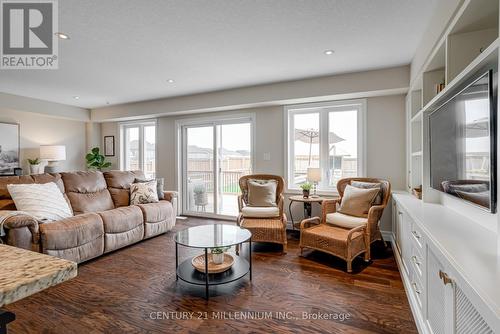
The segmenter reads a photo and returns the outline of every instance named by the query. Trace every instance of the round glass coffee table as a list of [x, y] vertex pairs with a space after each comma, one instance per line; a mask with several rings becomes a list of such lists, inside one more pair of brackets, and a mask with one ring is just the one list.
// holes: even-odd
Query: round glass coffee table
[[[248, 274], [251, 281], [252, 277], [251, 231], [234, 225], [218, 224], [212, 225], [203, 225], [189, 228], [180, 231], [174, 236], [175, 246], [176, 270], [176, 280], [180, 279], [188, 283], [198, 285], [204, 285], [206, 298], [209, 299], [209, 286], [229, 283], [237, 280]], [[204, 274], [208, 272], [208, 254], [211, 249], [235, 246], [239, 249], [243, 243], [248, 243], [248, 258], [246, 259], [238, 255], [232, 255], [234, 259], [233, 265], [227, 270], [223, 272], [215, 274]], [[204, 249], [204, 257], [205, 271], [202, 272], [195, 269], [190, 258], [179, 263], [179, 245], [191, 248]]]

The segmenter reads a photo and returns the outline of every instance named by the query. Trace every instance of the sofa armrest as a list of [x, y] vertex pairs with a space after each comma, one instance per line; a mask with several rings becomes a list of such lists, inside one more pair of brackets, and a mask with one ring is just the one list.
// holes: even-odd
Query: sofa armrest
[[178, 192], [174, 191], [164, 191], [164, 200], [168, 201], [172, 203], [173, 210], [173, 214], [174, 220], [176, 216], [177, 218], [178, 210]]
[[6, 233], [5, 240], [7, 244], [13, 246], [30, 250], [34, 250], [38, 251], [39, 237], [39, 225], [37, 220], [32, 217], [27, 215], [19, 214], [20, 215], [9, 216], [4, 222], [3, 228], [5, 229]]

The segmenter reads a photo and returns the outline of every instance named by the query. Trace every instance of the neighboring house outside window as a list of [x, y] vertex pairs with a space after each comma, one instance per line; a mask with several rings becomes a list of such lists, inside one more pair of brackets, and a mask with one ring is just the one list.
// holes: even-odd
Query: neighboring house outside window
[[326, 102], [287, 106], [285, 108], [285, 114], [287, 134], [286, 148], [287, 162], [286, 170], [287, 184], [289, 190], [298, 190], [300, 185], [307, 181], [307, 168], [321, 168], [321, 180], [318, 184], [318, 192], [336, 192], [336, 183], [342, 178], [360, 176], [365, 176], [364, 158], [365, 148], [364, 138], [365, 134], [366, 100], [350, 100], [344, 101]]
[[121, 124], [121, 170], [142, 170], [147, 178], [154, 178], [156, 175], [156, 121], [146, 121], [144, 122], [137, 122]]

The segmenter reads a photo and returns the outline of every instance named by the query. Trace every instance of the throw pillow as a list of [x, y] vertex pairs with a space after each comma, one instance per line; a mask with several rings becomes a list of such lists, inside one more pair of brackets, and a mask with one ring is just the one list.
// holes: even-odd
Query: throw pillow
[[263, 180], [249, 179], [248, 182], [248, 206], [264, 207], [268, 207], [277, 206], [276, 201], [277, 180]]
[[379, 191], [380, 190], [376, 188], [368, 189], [363, 189], [354, 187], [350, 185], [347, 185], [344, 191], [340, 207], [338, 211], [343, 214], [359, 217], [366, 217], [371, 206], [373, 202]]
[[159, 201], [157, 193], [157, 180], [152, 180], [154, 181], [150, 181], [142, 183], [132, 183], [130, 186], [130, 204], [132, 205], [152, 203], [155, 203]]
[[367, 189], [376, 188], [380, 190], [375, 199], [373, 203], [373, 205], [381, 205], [383, 202], [381, 183], [364, 182], [360, 181], [351, 181], [351, 186], [358, 188], [365, 189]]
[[157, 195], [159, 200], [163, 200], [164, 198], [164, 178], [148, 179], [142, 179], [136, 178], [134, 181], [134, 183], [144, 183], [156, 180], [157, 182]]
[[72, 211], [58, 186], [53, 182], [42, 184], [10, 184], [6, 186], [16, 206], [17, 210], [26, 212], [27, 213], [39, 220], [43, 220], [52, 221], [64, 219], [72, 216]]

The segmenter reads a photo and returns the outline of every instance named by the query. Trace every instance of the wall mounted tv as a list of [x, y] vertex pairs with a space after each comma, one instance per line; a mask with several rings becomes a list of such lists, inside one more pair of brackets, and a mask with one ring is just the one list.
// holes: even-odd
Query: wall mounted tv
[[493, 213], [496, 211], [496, 160], [497, 155], [496, 144], [496, 133], [497, 87], [496, 83], [497, 71], [490, 69], [475, 76], [460, 90], [451, 93], [452, 97], [448, 99], [429, 115], [430, 157], [430, 186], [435, 189], [446, 193], [478, 206]]

